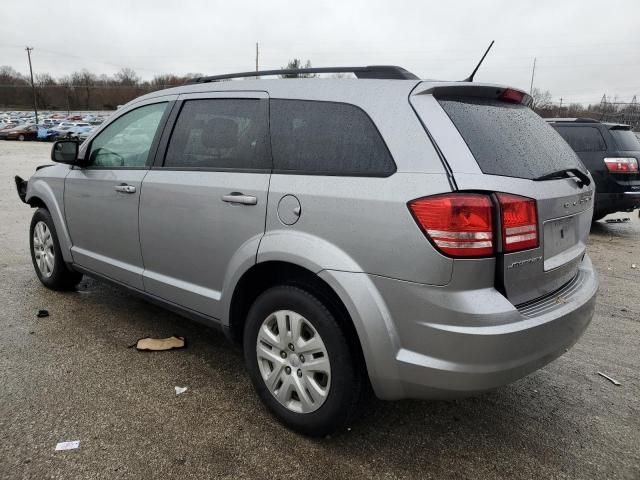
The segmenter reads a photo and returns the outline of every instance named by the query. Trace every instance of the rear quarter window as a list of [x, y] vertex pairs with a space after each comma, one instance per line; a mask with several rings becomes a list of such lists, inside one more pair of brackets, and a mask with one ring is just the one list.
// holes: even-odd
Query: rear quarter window
[[585, 169], [575, 153], [556, 131], [534, 112], [524, 105], [507, 103], [491, 99], [472, 97], [440, 97], [438, 101], [459, 131], [477, 162], [482, 172], [486, 174], [532, 179], [560, 170], [571, 168]]
[[636, 136], [631, 130], [623, 129], [614, 129], [609, 130], [619, 150], [626, 151], [640, 151], [640, 142]]
[[387, 148], [376, 127], [366, 113], [354, 105], [319, 101], [281, 100], [273, 99], [270, 103], [270, 119], [272, 152], [275, 170], [282, 173], [295, 173], [316, 175], [371, 176], [388, 176], [395, 172], [396, 167]]
[[602, 152], [607, 150], [607, 145], [601, 133], [596, 127], [576, 126], [557, 126], [555, 127], [558, 132], [576, 152]]

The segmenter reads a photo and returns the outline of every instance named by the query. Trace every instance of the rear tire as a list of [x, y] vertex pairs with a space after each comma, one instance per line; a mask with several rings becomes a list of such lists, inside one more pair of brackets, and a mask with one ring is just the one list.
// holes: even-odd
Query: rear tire
[[82, 280], [82, 274], [69, 269], [65, 263], [61, 252], [54, 223], [49, 211], [44, 208], [38, 208], [33, 216], [30, 227], [30, 248], [32, 261], [36, 274], [43, 285], [54, 290], [71, 290]]
[[345, 427], [354, 415], [363, 387], [363, 373], [358, 364], [341, 325], [323, 302], [307, 291], [295, 286], [283, 285], [270, 288], [256, 299], [247, 316], [243, 341], [246, 366], [255, 389], [262, 401], [276, 418], [292, 430], [310, 436], [323, 436]]
[[22, 134], [21, 133], [18, 137], [19, 142], [20, 141], [24, 141], [25, 140], [25, 136]]

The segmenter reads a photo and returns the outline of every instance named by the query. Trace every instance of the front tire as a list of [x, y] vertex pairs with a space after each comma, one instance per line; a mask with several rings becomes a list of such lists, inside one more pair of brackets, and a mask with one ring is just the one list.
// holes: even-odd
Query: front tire
[[43, 285], [54, 290], [71, 290], [82, 280], [82, 274], [73, 271], [68, 268], [63, 259], [52, 218], [48, 210], [44, 208], [38, 208], [33, 216], [30, 227], [30, 248], [32, 261], [36, 274]]
[[307, 291], [295, 286], [284, 285], [270, 288], [259, 296], [251, 307], [246, 320], [243, 340], [246, 364], [255, 389], [265, 405], [286, 426], [300, 433], [311, 436], [323, 436], [345, 427], [353, 415], [361, 395], [363, 378], [344, 331], [339, 322], [323, 302]]

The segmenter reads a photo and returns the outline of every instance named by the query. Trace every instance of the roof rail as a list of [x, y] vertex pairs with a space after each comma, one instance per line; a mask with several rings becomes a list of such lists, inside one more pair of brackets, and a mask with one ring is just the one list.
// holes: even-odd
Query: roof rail
[[378, 66], [352, 67], [329, 67], [273, 70], [255, 71], [200, 77], [192, 78], [185, 83], [189, 84], [204, 83], [239, 78], [280, 75], [310, 74], [321, 73], [352, 73], [359, 79], [385, 79], [408, 80], [418, 80], [419, 78], [414, 74], [401, 67], [385, 65]]

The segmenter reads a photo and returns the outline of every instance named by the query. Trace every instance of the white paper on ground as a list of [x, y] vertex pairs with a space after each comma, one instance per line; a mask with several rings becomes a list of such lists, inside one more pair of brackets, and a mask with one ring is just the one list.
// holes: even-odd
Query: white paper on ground
[[186, 392], [188, 387], [183, 387], [175, 386], [175, 391], [176, 395], [179, 395], [185, 392]]
[[56, 446], [55, 450], [57, 451], [62, 450], [66, 450], [79, 448], [80, 440], [77, 440], [73, 441], [59, 442]]

